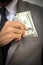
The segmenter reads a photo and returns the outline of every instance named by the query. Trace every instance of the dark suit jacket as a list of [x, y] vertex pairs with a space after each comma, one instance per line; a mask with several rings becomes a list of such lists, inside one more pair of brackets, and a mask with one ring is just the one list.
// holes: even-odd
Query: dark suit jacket
[[25, 2], [21, 2], [23, 1], [21, 0], [18, 2], [18, 7], [17, 12], [21, 12], [30, 10], [31, 12], [34, 24], [38, 33], [38, 37], [34, 38], [33, 36], [32, 38], [28, 36], [24, 38], [23, 38], [19, 41], [17, 42], [13, 41], [11, 46], [10, 47], [8, 51], [8, 57], [7, 55], [6, 65], [41, 65], [41, 53], [42, 49], [43, 37], [42, 39], [43, 35], [42, 37], [43, 33], [43, 30], [42, 32], [43, 29], [42, 30], [43, 25], [43, 8], [39, 6], [30, 4], [30, 3]]

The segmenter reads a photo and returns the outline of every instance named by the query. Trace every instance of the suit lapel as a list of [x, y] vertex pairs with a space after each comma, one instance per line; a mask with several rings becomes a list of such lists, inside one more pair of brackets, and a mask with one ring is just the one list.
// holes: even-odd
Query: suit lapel
[[[13, 41], [12, 43], [13, 45], [11, 45], [8, 51], [8, 57], [7, 55], [6, 65], [9, 65], [7, 64], [11, 62], [8, 62], [11, 60], [12, 56], [15, 52], [21, 42], [22, 41], [17, 42]], [[20, 0], [17, 5], [18, 5], [17, 8], [17, 13], [21, 12], [28, 11], [28, 9], [26, 5], [26, 3], [21, 0]], [[13, 43], [14, 43], [15, 44], [13, 44]]]
[[12, 44], [9, 49], [8, 52], [6, 63], [6, 65], [8, 65], [9, 62], [12, 57], [13, 53], [15, 53], [15, 52], [18, 47], [20, 43], [21, 42], [17, 42], [13, 41]]
[[28, 11], [29, 9], [30, 4], [25, 2], [21, 0], [18, 1], [17, 9], [17, 13], [24, 12], [24, 11]]

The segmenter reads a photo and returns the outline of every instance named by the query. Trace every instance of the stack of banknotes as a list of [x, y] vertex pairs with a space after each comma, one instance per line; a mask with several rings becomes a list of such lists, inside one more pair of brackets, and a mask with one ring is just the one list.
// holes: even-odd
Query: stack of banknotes
[[32, 18], [31, 12], [29, 11], [24, 11], [26, 12], [17, 13], [15, 17], [14, 16], [15, 20], [16, 20], [24, 24], [26, 27], [25, 33], [23, 37], [29, 36], [32, 37], [38, 37], [38, 33], [37, 32], [34, 24]]

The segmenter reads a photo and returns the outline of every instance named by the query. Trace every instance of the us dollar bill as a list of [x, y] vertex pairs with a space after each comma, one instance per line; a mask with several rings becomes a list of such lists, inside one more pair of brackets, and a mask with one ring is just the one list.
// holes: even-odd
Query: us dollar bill
[[24, 11], [26, 12], [17, 13], [15, 17], [15, 21], [16, 20], [22, 23], [26, 26], [25, 35], [24, 33], [23, 37], [29, 36], [28, 35], [32, 37], [38, 37], [38, 33], [37, 32], [34, 24], [32, 18], [31, 12], [29, 11]]

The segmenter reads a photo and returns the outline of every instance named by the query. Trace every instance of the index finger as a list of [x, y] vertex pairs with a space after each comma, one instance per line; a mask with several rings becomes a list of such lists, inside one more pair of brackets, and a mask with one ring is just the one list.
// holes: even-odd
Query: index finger
[[23, 30], [26, 29], [26, 26], [22, 23], [18, 21], [11, 21], [10, 24], [11, 27], [19, 28]]

